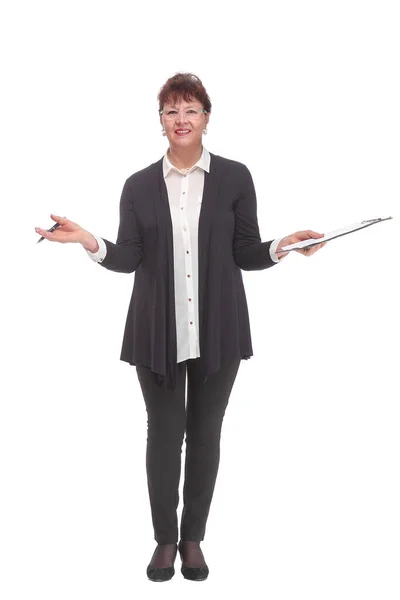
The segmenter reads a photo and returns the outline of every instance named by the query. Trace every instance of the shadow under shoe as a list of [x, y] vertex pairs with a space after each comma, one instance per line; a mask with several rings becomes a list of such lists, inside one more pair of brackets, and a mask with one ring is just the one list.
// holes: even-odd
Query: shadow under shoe
[[[175, 572], [174, 565], [166, 567], [159, 567], [152, 563], [158, 563], [155, 559], [157, 553], [158, 559], [160, 558], [159, 554], [164, 552], [167, 546], [166, 544], [164, 549], [162, 545], [158, 545], [155, 550], [146, 571], [148, 579], [155, 582], [162, 582], [170, 580], [174, 576]], [[174, 555], [172, 561], [174, 564], [177, 553], [177, 544], [175, 544]]]
[[178, 547], [178, 548], [182, 562], [181, 572], [184, 578], [189, 580], [196, 581], [201, 581], [206, 580], [209, 574], [209, 570], [208, 567], [204, 561], [204, 565], [197, 567], [191, 567], [184, 564], [185, 562], [183, 554], [184, 554], [182, 541], [180, 541]]

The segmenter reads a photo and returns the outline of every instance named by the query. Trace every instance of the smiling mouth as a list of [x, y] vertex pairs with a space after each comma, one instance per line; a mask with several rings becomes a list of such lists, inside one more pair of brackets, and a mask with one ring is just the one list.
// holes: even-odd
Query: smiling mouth
[[182, 137], [189, 134], [190, 132], [190, 130], [176, 130], [175, 132], [178, 136]]

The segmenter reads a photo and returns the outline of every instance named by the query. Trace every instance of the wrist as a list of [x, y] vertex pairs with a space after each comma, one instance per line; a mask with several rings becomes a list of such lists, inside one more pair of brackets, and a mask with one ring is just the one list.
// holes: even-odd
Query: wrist
[[97, 241], [94, 236], [90, 233], [89, 232], [85, 232], [84, 236], [81, 242], [81, 244], [85, 250], [87, 250], [92, 253], [94, 253], [98, 251], [99, 250], [99, 246]]
[[290, 243], [290, 241], [288, 241], [287, 236], [285, 237], [280, 239], [280, 240], [275, 250], [276, 256], [280, 259], [286, 256], [287, 256], [288, 252], [285, 252], [280, 249]]

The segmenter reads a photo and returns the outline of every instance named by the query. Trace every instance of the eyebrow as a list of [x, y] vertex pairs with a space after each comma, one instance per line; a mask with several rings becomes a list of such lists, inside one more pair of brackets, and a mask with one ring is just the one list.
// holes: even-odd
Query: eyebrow
[[[184, 108], [189, 108], [193, 107], [193, 103], [191, 104], [190, 104]], [[177, 108], [177, 107], [176, 105], [172, 105], [168, 108]]]

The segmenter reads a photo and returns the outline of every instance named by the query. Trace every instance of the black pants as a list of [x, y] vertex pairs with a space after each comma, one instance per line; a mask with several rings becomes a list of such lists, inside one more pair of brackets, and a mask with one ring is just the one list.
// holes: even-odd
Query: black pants
[[[136, 366], [137, 375], [141, 386], [148, 416], [146, 461], [147, 477], [155, 539], [159, 544], [174, 543], [178, 541], [178, 532], [177, 509], [179, 502], [178, 490], [181, 472], [181, 459], [183, 438], [186, 432], [186, 446], [185, 477], [183, 491], [183, 507], [180, 531], [180, 538], [184, 541], [200, 541], [204, 539], [206, 525], [218, 471], [220, 454], [220, 437], [223, 418], [240, 363], [240, 358], [228, 364], [222, 364], [220, 370], [209, 376], [207, 382], [203, 383], [199, 374], [200, 357], [178, 363], [178, 381], [175, 391], [160, 388], [156, 383], [155, 376], [148, 367]], [[188, 379], [187, 388], [187, 403], [185, 407], [186, 370]]]

